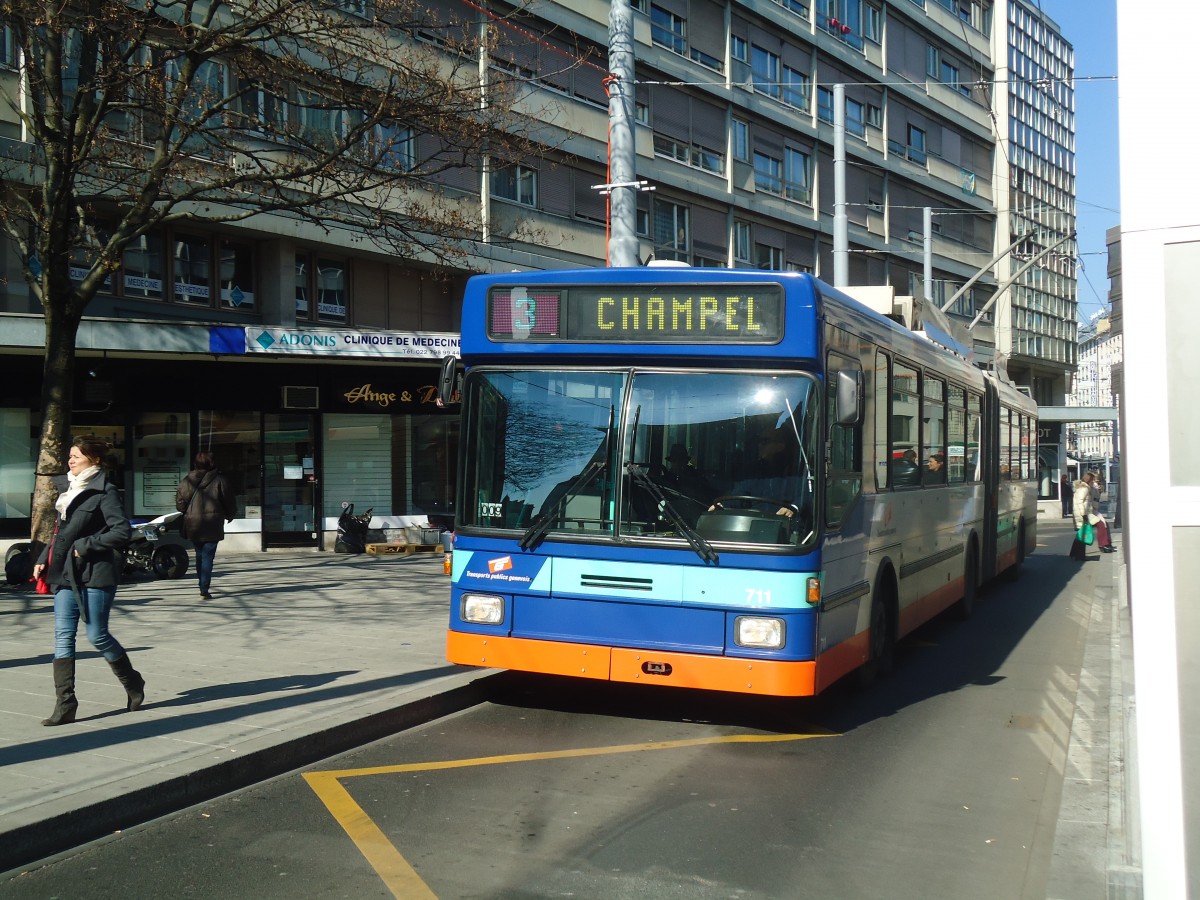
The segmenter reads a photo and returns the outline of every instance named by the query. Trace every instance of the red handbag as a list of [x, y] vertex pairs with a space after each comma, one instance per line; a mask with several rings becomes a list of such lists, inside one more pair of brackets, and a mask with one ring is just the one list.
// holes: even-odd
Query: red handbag
[[51, 587], [46, 577], [53, 551], [53, 541], [57, 535], [57, 527], [52, 538], [51, 549], [47, 556], [47, 562], [40, 572], [35, 580], [35, 592], [38, 594], [47, 595], [52, 593]]

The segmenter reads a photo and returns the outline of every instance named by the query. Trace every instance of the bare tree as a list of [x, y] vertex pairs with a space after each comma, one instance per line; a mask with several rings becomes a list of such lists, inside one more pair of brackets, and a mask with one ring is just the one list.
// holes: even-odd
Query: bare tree
[[423, 4], [402, 0], [0, 0], [0, 17], [13, 34], [19, 75], [0, 95], [21, 127], [23, 140], [0, 158], [0, 226], [21, 254], [28, 288], [44, 309], [46, 333], [41, 432], [33, 510], [33, 539], [47, 541], [52, 526], [54, 490], [49, 473], [63, 472], [70, 436], [77, 331], [88, 304], [120, 268], [130, 244], [174, 221], [234, 223], [269, 214], [285, 214], [331, 229], [354, 229], [367, 241], [399, 255], [449, 260], [481, 234], [477, 206], [436, 188], [454, 173], [473, 173], [483, 155], [501, 165], [530, 155], [532, 116], [513, 113], [521, 83], [483, 64], [497, 30], [472, 21], [436, 20]]

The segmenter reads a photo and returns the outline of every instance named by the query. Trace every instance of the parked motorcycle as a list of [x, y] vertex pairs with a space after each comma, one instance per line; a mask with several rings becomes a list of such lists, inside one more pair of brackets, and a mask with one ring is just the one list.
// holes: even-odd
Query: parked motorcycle
[[180, 579], [187, 571], [189, 562], [188, 552], [182, 546], [165, 541], [172, 525], [184, 515], [180, 512], [170, 512], [146, 522], [133, 525], [133, 537], [124, 550], [124, 572], [128, 574], [141, 571], [149, 571], [159, 578]]

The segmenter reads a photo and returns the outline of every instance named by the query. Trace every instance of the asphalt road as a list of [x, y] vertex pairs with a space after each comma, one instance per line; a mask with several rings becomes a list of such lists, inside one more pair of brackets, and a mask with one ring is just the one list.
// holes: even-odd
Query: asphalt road
[[860, 898], [1045, 898], [1076, 681], [1083, 653], [1086, 600], [1063, 588], [1072, 570], [1053, 557], [1033, 556], [1019, 582], [987, 591], [969, 622], [937, 621], [903, 642], [893, 674], [864, 694], [842, 687], [815, 701], [777, 701], [519, 676], [503, 678], [492, 701], [328, 761], [89, 845], [0, 883], [3, 897], [467, 897]]

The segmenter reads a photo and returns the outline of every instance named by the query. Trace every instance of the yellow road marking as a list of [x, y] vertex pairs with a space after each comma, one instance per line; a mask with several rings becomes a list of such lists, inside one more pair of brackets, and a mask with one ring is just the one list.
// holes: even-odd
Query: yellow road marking
[[725, 743], [762, 743], [798, 741], [813, 738], [838, 736], [836, 732], [822, 731], [810, 734], [761, 735], [737, 735], [551, 751], [385, 766], [357, 769], [302, 773], [306, 781], [354, 843], [391, 892], [398, 898], [436, 898], [436, 896], [339, 781], [343, 778], [424, 771], [432, 771], [523, 762], [684, 748]]
[[437, 898], [434, 894], [383, 833], [334, 776], [324, 773], [303, 773], [305, 779], [348, 835], [381, 879], [397, 898]]

